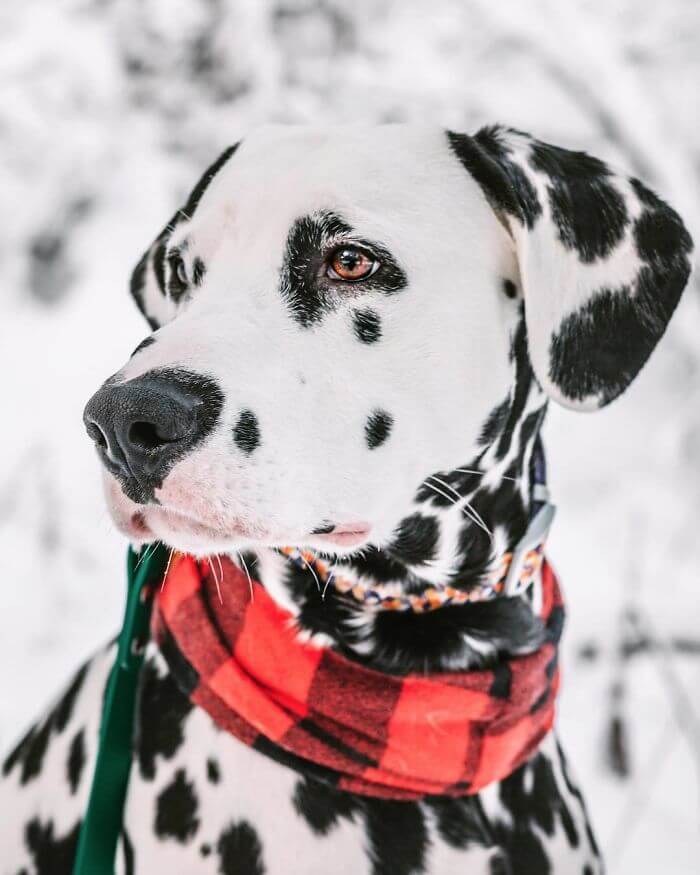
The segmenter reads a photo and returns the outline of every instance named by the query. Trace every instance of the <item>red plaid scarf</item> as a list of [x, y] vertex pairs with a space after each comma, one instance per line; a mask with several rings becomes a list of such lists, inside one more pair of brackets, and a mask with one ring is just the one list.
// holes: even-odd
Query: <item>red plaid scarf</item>
[[223, 558], [223, 580], [218, 583], [207, 562], [176, 554], [172, 561], [154, 610], [154, 634], [175, 677], [194, 703], [203, 708], [222, 729], [291, 767], [355, 793], [394, 799], [414, 799], [434, 795], [459, 796], [476, 793], [492, 782], [505, 778], [533, 754], [553, 723], [555, 698], [558, 686], [557, 645], [563, 618], [562, 600], [555, 576], [546, 561], [542, 566], [543, 598], [542, 617], [548, 629], [547, 641], [533, 654], [501, 661], [495, 669], [397, 677], [367, 668], [330, 650], [298, 639], [292, 616], [271, 598], [262, 585], [249, 579], [232, 561]]

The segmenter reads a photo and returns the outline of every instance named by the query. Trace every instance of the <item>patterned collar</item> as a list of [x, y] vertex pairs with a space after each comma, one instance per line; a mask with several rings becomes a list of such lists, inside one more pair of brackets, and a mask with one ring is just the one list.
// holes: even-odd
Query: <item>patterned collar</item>
[[420, 593], [405, 593], [400, 583], [379, 583], [348, 579], [336, 571], [334, 567], [311, 552], [293, 547], [281, 547], [278, 551], [299, 568], [311, 571], [316, 578], [324, 596], [330, 585], [339, 594], [346, 595], [368, 608], [385, 611], [412, 611], [416, 613], [425, 613], [444, 607], [492, 600], [501, 596], [511, 597], [530, 595], [534, 611], [539, 609], [540, 574], [544, 556], [545, 541], [555, 513], [555, 507], [548, 502], [545, 488], [538, 483], [538, 508], [532, 518], [525, 534], [513, 551], [503, 554], [492, 570], [474, 587], [464, 590], [448, 584], [430, 585]]

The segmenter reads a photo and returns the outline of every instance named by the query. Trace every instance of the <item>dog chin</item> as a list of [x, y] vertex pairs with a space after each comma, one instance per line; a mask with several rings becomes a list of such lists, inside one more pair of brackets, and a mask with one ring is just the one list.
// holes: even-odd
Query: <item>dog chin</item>
[[181, 552], [203, 557], [209, 555], [263, 547], [293, 546], [310, 549], [325, 554], [350, 555], [368, 544], [371, 527], [366, 523], [339, 523], [328, 532], [290, 535], [275, 534], [239, 518], [222, 526], [214, 526], [174, 509], [156, 505], [141, 505], [128, 498], [114, 478], [108, 476], [105, 480], [105, 489], [111, 515], [117, 528], [137, 547], [159, 540]]

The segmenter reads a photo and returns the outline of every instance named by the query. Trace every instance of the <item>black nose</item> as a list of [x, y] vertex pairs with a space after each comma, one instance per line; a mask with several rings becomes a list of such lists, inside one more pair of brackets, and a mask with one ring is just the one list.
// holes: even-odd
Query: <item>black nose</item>
[[87, 432], [95, 443], [103, 463], [122, 483], [130, 498], [142, 502], [151, 499], [175, 461], [191, 450], [209, 434], [218, 419], [223, 402], [222, 392], [213, 380], [184, 370], [162, 370], [151, 372], [124, 383], [106, 383], [95, 393], [86, 406], [83, 417]]

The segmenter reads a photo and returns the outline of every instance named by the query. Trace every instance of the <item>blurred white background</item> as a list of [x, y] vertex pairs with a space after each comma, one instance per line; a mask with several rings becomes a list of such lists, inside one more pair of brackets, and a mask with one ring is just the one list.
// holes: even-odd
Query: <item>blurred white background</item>
[[[635, 173], [673, 203], [700, 240], [700, 135], [697, 94], [700, 83], [700, 7], [695, 0], [578, 2], [505, 0], [358, 1], [274, 0], [5, 0], [0, 8], [0, 396], [2, 402], [0, 470], [0, 747], [6, 748], [52, 696], [76, 663], [116, 631], [120, 619], [125, 545], [112, 529], [100, 493], [98, 466], [80, 420], [87, 397], [148, 332], [126, 293], [129, 270], [209, 162], [257, 123], [423, 119], [468, 132], [500, 120], [563, 146], [586, 149]], [[592, 416], [551, 410], [546, 432], [552, 484], [560, 512], [549, 547], [569, 599], [560, 728], [614, 874], [698, 873], [700, 840], [700, 286], [690, 286], [662, 346], [631, 390], [611, 408]]]

